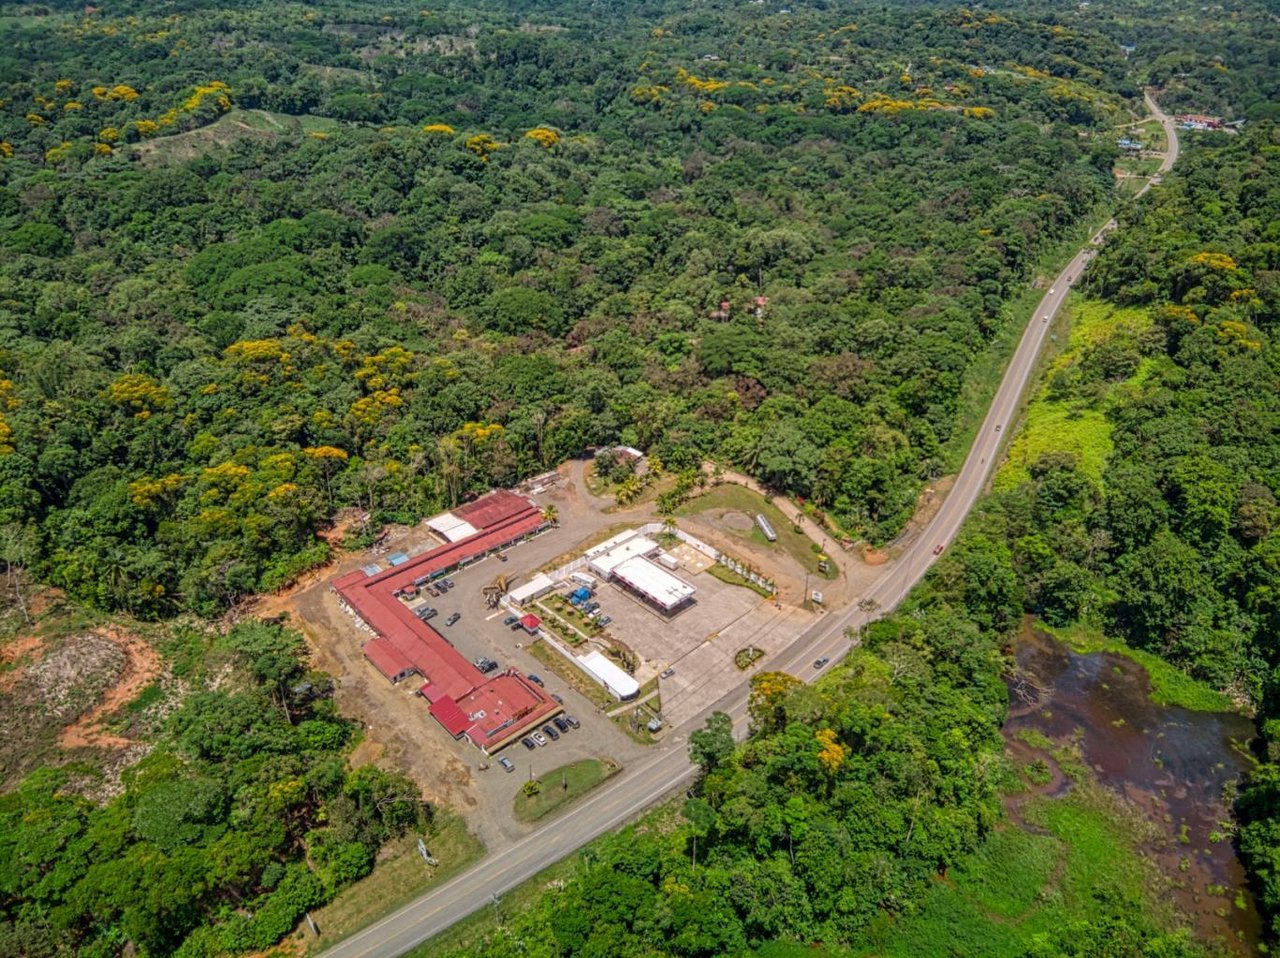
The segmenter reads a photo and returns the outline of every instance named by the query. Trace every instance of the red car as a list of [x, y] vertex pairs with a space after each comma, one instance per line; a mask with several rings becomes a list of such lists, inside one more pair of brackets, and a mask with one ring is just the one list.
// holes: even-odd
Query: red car
[[940, 555], [944, 549], [944, 544], [938, 544], [933, 551], [934, 556]]

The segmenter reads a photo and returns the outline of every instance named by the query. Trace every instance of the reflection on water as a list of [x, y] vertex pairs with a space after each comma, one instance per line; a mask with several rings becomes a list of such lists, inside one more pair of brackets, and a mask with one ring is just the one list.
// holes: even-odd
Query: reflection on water
[[1253, 723], [1239, 714], [1200, 712], [1152, 703], [1146, 670], [1129, 659], [1110, 653], [1078, 654], [1043, 633], [1027, 628], [1018, 636], [1014, 649], [1019, 672], [1029, 680], [1015, 689], [1004, 734], [1011, 742], [1023, 729], [1034, 729], [1059, 742], [1075, 741], [1099, 782], [1131, 800], [1167, 831], [1168, 839], [1151, 852], [1180, 887], [1177, 900], [1202, 937], [1236, 942], [1243, 953], [1252, 952], [1260, 936], [1260, 920], [1240, 862], [1230, 841], [1210, 839], [1222, 836], [1219, 824], [1230, 818], [1222, 796], [1224, 786], [1236, 780], [1251, 765], [1245, 746], [1254, 733]]

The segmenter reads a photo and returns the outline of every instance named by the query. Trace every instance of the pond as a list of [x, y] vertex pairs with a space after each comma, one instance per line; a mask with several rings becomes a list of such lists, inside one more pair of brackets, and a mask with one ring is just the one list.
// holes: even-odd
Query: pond
[[[1018, 734], [1033, 729], [1060, 744], [1074, 743], [1099, 783], [1115, 791], [1142, 809], [1167, 837], [1147, 850], [1175, 883], [1178, 904], [1203, 940], [1220, 940], [1245, 954], [1254, 953], [1262, 926], [1241, 862], [1222, 824], [1231, 818], [1222, 792], [1253, 764], [1246, 747], [1255, 732], [1251, 720], [1231, 712], [1202, 712], [1152, 703], [1147, 672], [1134, 661], [1114, 653], [1077, 653], [1050, 636], [1028, 626], [1017, 637], [1013, 650], [1019, 676], [1010, 680], [1010, 713], [1003, 732], [1016, 754], [1027, 755]], [[1070, 784], [1057, 778], [1049, 788], [1062, 791]]]

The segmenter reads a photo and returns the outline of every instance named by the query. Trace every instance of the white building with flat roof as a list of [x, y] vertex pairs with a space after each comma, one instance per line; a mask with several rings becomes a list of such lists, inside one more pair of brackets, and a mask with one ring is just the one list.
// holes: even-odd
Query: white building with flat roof
[[666, 612], [670, 612], [692, 599], [696, 591], [694, 587], [669, 571], [641, 556], [636, 556], [617, 564], [612, 570], [613, 577]]
[[647, 556], [659, 550], [658, 544], [653, 540], [641, 535], [632, 535], [631, 537], [614, 546], [609, 551], [593, 556], [588, 563], [590, 569], [601, 577], [608, 579], [619, 565], [632, 559]]

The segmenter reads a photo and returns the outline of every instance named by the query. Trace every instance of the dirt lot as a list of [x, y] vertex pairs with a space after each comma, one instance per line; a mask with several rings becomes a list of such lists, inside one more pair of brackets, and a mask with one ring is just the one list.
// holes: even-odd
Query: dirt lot
[[60, 623], [46, 621], [0, 646], [0, 766], [0, 787], [10, 788], [31, 769], [92, 750], [106, 773], [87, 787], [98, 797], [106, 797], [119, 789], [119, 773], [147, 751], [148, 746], [105, 727], [163, 673], [160, 655], [140, 637], [116, 626], [62, 632]]

